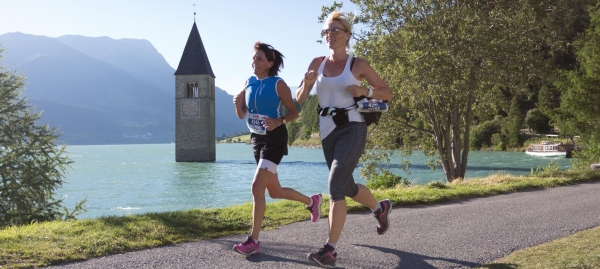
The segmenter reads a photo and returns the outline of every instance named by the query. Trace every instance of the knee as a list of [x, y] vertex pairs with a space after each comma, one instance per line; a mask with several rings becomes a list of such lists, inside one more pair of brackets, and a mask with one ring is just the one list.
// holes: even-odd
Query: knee
[[254, 197], [259, 196], [264, 196], [264, 192], [265, 192], [264, 188], [262, 187], [257, 184], [253, 183], [251, 187], [251, 192]]
[[352, 184], [346, 188], [345, 191], [345, 196], [348, 197], [352, 198], [358, 195], [359, 189], [359, 188], [358, 184]]
[[345, 198], [345, 191], [343, 187], [331, 182], [329, 186], [329, 193], [331, 200], [331, 201], [335, 201], [344, 200]]
[[349, 183], [344, 186], [342, 185], [330, 184], [329, 189], [329, 193], [332, 201], [345, 200], [346, 196], [350, 198], [354, 197], [358, 194], [359, 190], [359, 188], [357, 184], [353, 182], [352, 182], [350, 183]]
[[331, 202], [339, 201], [341, 200], [345, 200], [345, 196], [344, 194], [340, 192], [336, 192], [330, 191], [330, 194], [329, 192]]

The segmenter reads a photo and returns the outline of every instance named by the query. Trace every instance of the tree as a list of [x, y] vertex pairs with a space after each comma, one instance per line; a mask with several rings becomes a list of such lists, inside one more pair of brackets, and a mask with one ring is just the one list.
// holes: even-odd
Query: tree
[[309, 139], [312, 133], [319, 131], [319, 115], [317, 111], [318, 107], [318, 99], [316, 95], [310, 95], [306, 101], [302, 105], [302, 115], [301, 119], [302, 125], [302, 131], [303, 135], [302, 139]]
[[520, 135], [520, 131], [524, 121], [520, 111], [519, 100], [519, 95], [513, 96], [510, 108], [508, 112], [508, 116], [503, 120], [501, 128], [501, 135], [503, 142], [503, 148], [515, 148], [520, 146], [519, 135]]
[[20, 97], [25, 84], [24, 78], [0, 66], [0, 227], [15, 225], [27, 224], [36, 221], [47, 221], [59, 219], [74, 219], [74, 216], [83, 210], [81, 206], [84, 201], [78, 203], [74, 211], [70, 212], [62, 207], [62, 200], [54, 197], [56, 190], [62, 186], [64, 174], [67, 168], [72, 162], [65, 153], [65, 146], [58, 147], [54, 144], [59, 135], [56, 134], [57, 128], [51, 128], [47, 125], [36, 125], [42, 113], [36, 113], [32, 107], [28, 105], [25, 97]]
[[[430, 155], [436, 154], [440, 158], [430, 164], [441, 164], [448, 182], [465, 177], [469, 152], [470, 129], [473, 123], [473, 111], [496, 111], [509, 105], [503, 101], [504, 92], [514, 93], [527, 92], [531, 79], [541, 77], [545, 74], [546, 63], [540, 50], [546, 33], [542, 19], [550, 14], [551, 1], [517, 0], [503, 1], [482, 0], [468, 1], [433, 0], [427, 1], [353, 0], [361, 12], [353, 18], [367, 27], [356, 35], [355, 53], [369, 62], [388, 83], [394, 94], [389, 110], [375, 128], [385, 130], [378, 133], [374, 146], [379, 149], [394, 150], [398, 138], [405, 142], [402, 150], [407, 151], [419, 145]], [[419, 140], [416, 131], [427, 135]], [[419, 127], [415, 122], [424, 124]]]
[[[590, 8], [597, 4], [597, 0], [558, 0], [554, 6], [552, 12], [558, 14], [551, 18], [547, 24], [547, 29], [554, 29], [554, 39], [563, 41], [548, 51], [548, 57], [551, 58], [555, 69], [560, 70], [557, 72], [558, 77], [549, 76], [539, 90], [537, 94], [537, 109], [551, 119], [551, 123], [557, 128], [562, 136], [571, 140], [571, 143], [575, 143], [574, 138], [579, 135], [579, 129], [586, 129], [585, 125], [577, 121], [569, 109], [561, 109], [561, 96], [565, 88], [560, 86], [564, 78], [564, 73], [572, 72], [578, 68], [578, 62], [574, 44], [585, 32], [590, 26]], [[563, 74], [563, 78], [559, 77], [561, 72]]]
[[484, 147], [490, 147], [493, 145], [492, 140], [493, 135], [500, 132], [502, 118], [499, 114], [495, 119], [483, 122], [476, 126], [472, 131], [470, 138], [470, 147], [474, 149], [480, 149]]
[[299, 121], [295, 120], [297, 121], [288, 122], [286, 127], [288, 132], [288, 139], [287, 143], [291, 146], [294, 141], [296, 140], [298, 133], [300, 130], [300, 125]]
[[589, 13], [591, 21], [590, 27], [586, 31], [584, 35], [574, 43], [577, 57], [577, 69], [563, 73], [562, 79], [557, 82], [557, 86], [562, 92], [562, 97], [558, 115], [564, 116], [559, 119], [559, 126], [578, 132], [581, 137], [580, 142], [583, 149], [574, 156], [581, 158], [577, 166], [586, 166], [590, 163], [600, 161], [600, 155], [600, 116], [600, 3], [594, 7], [590, 8]]
[[533, 109], [529, 110], [526, 115], [525, 120], [526, 125], [531, 129], [533, 133], [540, 134], [550, 133], [551, 127], [549, 124], [550, 118], [548, 117], [539, 110], [540, 109]]

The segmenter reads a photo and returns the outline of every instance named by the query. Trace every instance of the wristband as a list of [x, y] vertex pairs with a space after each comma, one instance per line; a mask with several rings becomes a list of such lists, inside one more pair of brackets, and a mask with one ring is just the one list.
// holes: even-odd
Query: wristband
[[370, 87], [367, 95], [367, 97], [371, 97], [373, 94], [373, 89], [371, 88]]

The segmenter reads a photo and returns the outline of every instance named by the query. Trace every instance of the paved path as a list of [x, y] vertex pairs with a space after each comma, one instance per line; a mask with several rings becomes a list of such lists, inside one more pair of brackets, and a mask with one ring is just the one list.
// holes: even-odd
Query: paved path
[[[371, 214], [353, 214], [348, 216], [345, 229], [338, 246], [338, 268], [471, 268], [507, 255], [514, 251], [543, 243], [600, 225], [600, 183], [587, 183], [576, 185], [471, 199], [438, 205], [411, 207], [395, 207], [392, 213], [390, 230], [383, 236], [376, 235], [375, 220]], [[313, 268], [306, 258], [306, 254], [322, 246], [326, 239], [327, 219], [322, 219], [315, 223], [306, 221], [285, 226], [278, 229], [261, 233], [262, 253], [248, 258], [233, 252], [231, 247], [243, 239], [243, 235], [231, 236], [210, 240], [176, 245], [104, 257], [55, 267], [62, 268]]]

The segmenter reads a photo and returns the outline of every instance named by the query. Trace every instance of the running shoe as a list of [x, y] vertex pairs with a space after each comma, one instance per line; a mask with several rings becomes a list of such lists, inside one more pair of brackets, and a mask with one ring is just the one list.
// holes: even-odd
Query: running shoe
[[380, 209], [377, 210], [373, 213], [378, 222], [377, 231], [378, 235], [382, 235], [388, 230], [389, 226], [389, 214], [391, 213], [392, 209], [392, 204], [389, 199], [379, 201], [380, 205]]
[[326, 268], [335, 268], [336, 258], [337, 254], [338, 253], [334, 252], [334, 248], [327, 244], [322, 248], [321, 248], [316, 252], [310, 253], [307, 257], [309, 261], [318, 266]]
[[248, 256], [255, 254], [258, 254], [260, 251], [260, 242], [254, 244], [254, 240], [251, 236], [247, 236], [246, 240], [239, 244], [234, 245], [234, 250], [239, 253]]
[[315, 222], [319, 220], [321, 211], [320, 212], [320, 207], [322, 203], [322, 194], [318, 194], [312, 195], [310, 198], [312, 202], [312, 206], [306, 206], [306, 209], [310, 211], [311, 215], [311, 222]]

